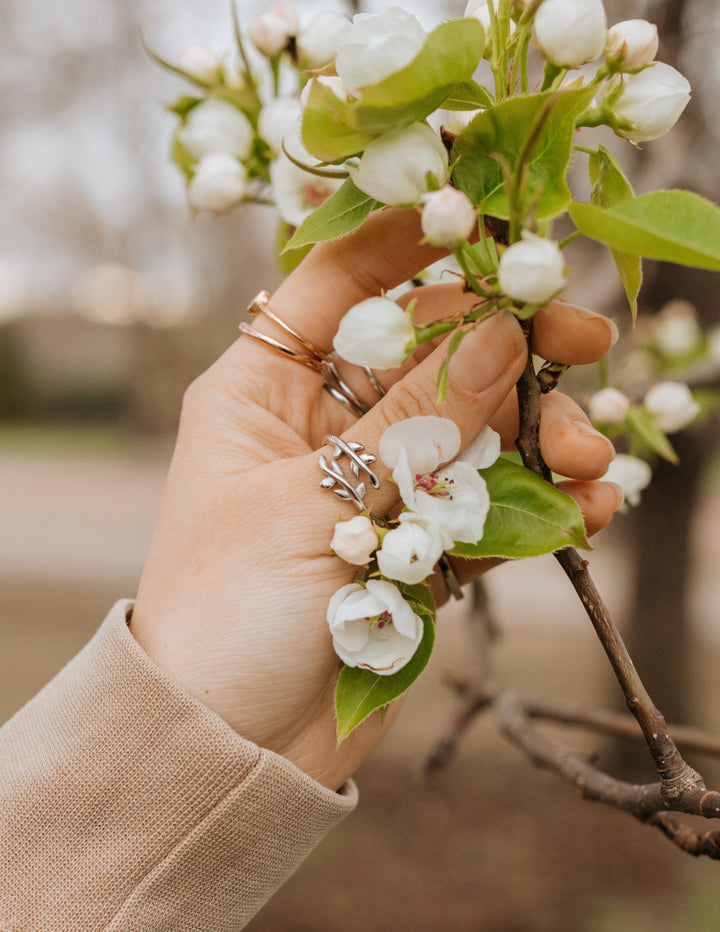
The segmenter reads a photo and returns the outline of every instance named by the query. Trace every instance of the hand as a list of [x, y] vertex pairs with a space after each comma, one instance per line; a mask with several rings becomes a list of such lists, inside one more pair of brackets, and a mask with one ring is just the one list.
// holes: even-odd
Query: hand
[[[325, 436], [332, 433], [361, 443], [373, 453], [387, 425], [416, 414], [436, 414], [456, 421], [465, 445], [489, 422], [500, 432], [506, 446], [513, 449], [517, 418], [513, 388], [526, 360], [526, 348], [518, 321], [507, 313], [484, 322], [465, 338], [451, 362], [448, 397], [439, 407], [435, 402], [436, 375], [445, 355], [443, 347], [423, 347], [400, 371], [381, 374], [389, 393], [358, 421], [322, 388], [322, 375], [284, 358], [251, 338], [241, 338], [188, 389], [161, 511], [141, 581], [130, 629], [150, 657], [193, 695], [223, 717], [240, 735], [284, 756], [324, 785], [337, 790], [376, 746], [397, 714], [397, 701], [383, 719], [375, 713], [338, 747], [335, 738], [334, 689], [339, 666], [325, 619], [331, 595], [353, 579], [355, 570], [330, 552], [329, 545], [336, 520], [356, 514], [352, 505], [321, 489], [317, 457]], [[421, 235], [416, 213], [386, 209], [376, 213], [353, 235], [315, 248], [272, 297], [273, 312], [318, 347], [329, 352], [340, 319], [352, 304], [403, 282], [441, 255], [431, 247], [418, 245]], [[541, 441], [548, 465], [571, 480], [566, 490], [580, 502], [590, 533], [605, 525], [620, 502], [616, 487], [595, 480], [603, 475], [613, 455], [611, 444], [591, 428], [583, 412], [570, 399], [554, 392], [544, 398]], [[556, 362], [585, 363], [602, 358], [613, 341], [612, 324], [600, 316], [557, 302], [535, 317], [535, 351]], [[457, 283], [416, 290], [418, 320], [449, 316], [470, 299]], [[372, 511], [383, 515], [398, 504], [396, 490], [378, 461], [381, 488], [365, 498]], [[289, 338], [270, 320], [258, 318], [254, 327], [287, 344]], [[362, 373], [347, 365], [342, 373], [376, 399]], [[462, 560], [461, 581], [478, 572], [478, 564]]]

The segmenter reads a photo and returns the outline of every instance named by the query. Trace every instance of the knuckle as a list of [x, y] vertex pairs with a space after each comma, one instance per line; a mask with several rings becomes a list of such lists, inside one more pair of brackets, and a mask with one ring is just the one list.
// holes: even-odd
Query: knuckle
[[431, 390], [425, 384], [415, 384], [411, 387], [399, 383], [390, 390], [379, 406], [382, 415], [387, 421], [388, 425], [413, 417], [436, 413], [436, 408], [434, 400], [434, 386]]

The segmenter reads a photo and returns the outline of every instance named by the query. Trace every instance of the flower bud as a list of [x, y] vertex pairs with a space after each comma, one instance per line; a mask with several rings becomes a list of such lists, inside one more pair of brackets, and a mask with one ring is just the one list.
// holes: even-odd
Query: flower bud
[[542, 53], [546, 60], [558, 67], [573, 68], [594, 60], [601, 54], [605, 46], [607, 23], [605, 11], [602, 0], [544, 0], [537, 13], [534, 20], [535, 36]]
[[293, 143], [288, 140], [296, 140], [299, 136], [299, 120], [301, 113], [300, 102], [295, 98], [274, 98], [263, 106], [258, 119], [258, 132], [276, 154], [282, 151], [284, 138], [286, 142], [286, 148], [290, 149]]
[[476, 214], [472, 203], [464, 193], [451, 186], [446, 184], [442, 189], [423, 195], [422, 229], [428, 242], [435, 246], [453, 249], [461, 242], [469, 238], [476, 225]]
[[595, 393], [589, 400], [588, 406], [591, 422], [607, 425], [621, 424], [625, 422], [630, 406], [630, 401], [624, 393], [614, 388], [605, 388]]
[[618, 75], [607, 85], [606, 93], [611, 102], [620, 82], [622, 86], [619, 96], [610, 104], [613, 117], [617, 120], [631, 125], [614, 127], [615, 132], [634, 143], [649, 141], [664, 135], [672, 128], [689, 101], [691, 88], [686, 78], [671, 66], [661, 62], [657, 62], [636, 74]]
[[439, 136], [428, 125], [417, 123], [406, 128], [386, 133], [369, 143], [362, 156], [358, 166], [347, 166], [352, 179], [358, 188], [384, 204], [395, 206], [409, 206], [417, 204], [428, 189], [428, 172], [443, 184], [448, 173], [448, 154]]
[[403, 512], [400, 516], [400, 523], [398, 527], [391, 530], [384, 536], [381, 549], [377, 553], [378, 566], [383, 576], [411, 585], [421, 582], [431, 574], [444, 549], [442, 536], [440, 530], [434, 521], [422, 515], [411, 512]]
[[360, 302], [348, 311], [342, 319], [333, 342], [334, 349], [343, 359], [358, 365], [381, 369], [395, 368], [400, 365], [415, 346], [415, 335], [410, 316], [394, 302], [384, 297], [374, 297]]
[[356, 14], [338, 35], [337, 52], [335, 63], [337, 72], [350, 92], [356, 95], [361, 88], [373, 85], [406, 66], [418, 55], [428, 35], [414, 15], [397, 7], [391, 7], [378, 14]]
[[301, 31], [297, 39], [297, 46], [301, 63], [305, 68], [320, 69], [336, 57], [339, 36], [341, 32], [349, 23], [348, 18], [339, 13], [331, 11], [325, 11], [316, 16], [305, 29]]
[[247, 173], [245, 167], [232, 156], [225, 153], [215, 153], [203, 157], [197, 165], [192, 179], [188, 187], [188, 197], [190, 205], [196, 210], [221, 211], [229, 208], [241, 200], [246, 193], [247, 185]]
[[220, 62], [206, 46], [199, 44], [191, 44], [184, 48], [178, 56], [178, 67], [187, 74], [205, 84], [214, 84], [218, 81]]
[[565, 286], [565, 265], [561, 250], [556, 243], [523, 230], [522, 241], [512, 244], [503, 254], [499, 262], [498, 277], [501, 290], [515, 301], [538, 305], [545, 304]]
[[236, 156], [240, 159], [244, 159], [249, 155], [252, 145], [254, 134], [253, 128], [246, 116], [232, 104], [216, 98], [211, 98], [191, 109], [185, 123], [178, 132], [179, 141], [191, 155], [198, 159], [211, 154], [222, 153]]
[[371, 557], [378, 545], [378, 537], [374, 526], [367, 516], [357, 515], [349, 520], [338, 522], [335, 526], [334, 534], [331, 543], [331, 548], [335, 554], [348, 563], [355, 565], [365, 565], [369, 563]]
[[608, 32], [605, 53], [607, 61], [620, 71], [631, 72], [636, 70], [653, 62], [658, 49], [659, 40], [657, 26], [645, 20], [636, 19], [620, 22], [611, 27]]
[[343, 101], [347, 101], [349, 96], [348, 92], [340, 78], [336, 76], [328, 76], [320, 75], [310, 80], [305, 86], [300, 95], [299, 100], [302, 110], [307, 106], [313, 85], [317, 83], [325, 86], [331, 89], [338, 98]]
[[636, 507], [640, 502], [640, 492], [649, 485], [652, 478], [652, 473], [648, 464], [637, 457], [627, 454], [617, 454], [610, 464], [606, 473], [600, 481], [612, 482], [622, 489], [626, 504]]
[[269, 57], [277, 55], [286, 48], [291, 38], [297, 35], [299, 28], [297, 14], [294, 4], [285, 0], [278, 0], [265, 11], [254, 16], [248, 26], [247, 32], [248, 36], [258, 50]]
[[[476, 18], [482, 25], [486, 35], [486, 46], [491, 45], [491, 39], [489, 32], [492, 27], [492, 21], [490, 15], [488, 0], [468, 0], [464, 14], [464, 18]], [[509, 34], [512, 35], [516, 29], [515, 21], [509, 20]], [[497, 15], [498, 9], [498, 0], [492, 0], [492, 6]]]
[[667, 303], [652, 321], [653, 342], [663, 355], [670, 358], [686, 356], [698, 348], [701, 341], [702, 335], [693, 305], [686, 301], [678, 300]]
[[700, 405], [694, 399], [690, 390], [686, 384], [669, 381], [664, 381], [652, 386], [647, 392], [643, 402], [646, 409], [651, 415], [658, 428], [666, 433], [672, 433], [682, 430], [692, 422], [700, 411]]

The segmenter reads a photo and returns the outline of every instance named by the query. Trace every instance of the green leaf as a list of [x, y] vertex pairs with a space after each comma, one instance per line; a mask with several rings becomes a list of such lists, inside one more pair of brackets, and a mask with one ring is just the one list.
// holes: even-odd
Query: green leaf
[[456, 184], [484, 212], [505, 219], [510, 218], [501, 162], [505, 162], [511, 171], [515, 172], [528, 133], [549, 103], [554, 101], [531, 154], [529, 165], [527, 200], [536, 205], [536, 218], [551, 218], [563, 212], [572, 199], [565, 177], [570, 158], [575, 121], [593, 96], [593, 87], [543, 93], [506, 100], [476, 116], [457, 138], [452, 153], [452, 160], [458, 160], [453, 176]]
[[[394, 675], [384, 676], [359, 668], [343, 667], [337, 683], [335, 699], [337, 719], [337, 737], [341, 742], [376, 709], [382, 709], [408, 689], [426, 667], [431, 655], [434, 641], [434, 624], [435, 612], [426, 586], [400, 587], [416, 613], [422, 618], [424, 629], [423, 638], [412, 659]], [[422, 589], [425, 594], [418, 593]]]
[[174, 104], [167, 106], [167, 111], [174, 113], [182, 118], [186, 117], [190, 111], [203, 102], [204, 98], [190, 95], [181, 96]]
[[301, 263], [312, 247], [312, 243], [300, 248], [290, 250], [286, 252], [285, 249], [291, 236], [294, 231], [294, 227], [281, 220], [278, 226], [276, 241], [276, 251], [278, 263], [280, 270], [284, 276], [288, 275]]
[[487, 89], [475, 81], [471, 80], [462, 82], [455, 86], [442, 104], [443, 109], [457, 111], [463, 111], [489, 108], [495, 103], [495, 99]]
[[360, 226], [370, 213], [382, 205], [356, 187], [349, 178], [319, 207], [305, 219], [285, 247], [285, 251], [305, 247], [314, 243], [335, 238], [347, 234]]
[[170, 158], [181, 170], [187, 182], [191, 182], [194, 172], [194, 167], [197, 162], [180, 141], [176, 134], [172, 139]]
[[601, 145], [596, 152], [592, 152], [589, 157], [589, 175], [592, 186], [590, 202], [602, 207], [610, 207], [631, 199], [635, 196], [631, 185], [615, 157]]
[[449, 340], [446, 355], [440, 367], [437, 378], [436, 399], [436, 404], [441, 404], [446, 400], [447, 396], [449, 377], [449, 366], [450, 360], [459, 347], [462, 341], [469, 331], [457, 329]]
[[438, 108], [455, 89], [458, 84], [470, 81], [482, 57], [484, 45], [484, 31], [479, 21], [472, 19], [445, 22], [431, 32], [418, 55], [406, 66], [375, 85], [362, 89], [360, 98], [355, 108], [355, 125], [358, 129], [377, 134], [400, 128], [421, 120]]
[[661, 190], [625, 201], [610, 208], [604, 208], [591, 204], [573, 203], [568, 211], [578, 230], [583, 234], [621, 252], [698, 268], [720, 271], [720, 211], [715, 205], [694, 193], [680, 190]]
[[308, 100], [303, 113], [302, 126], [302, 140], [308, 151], [322, 161], [331, 162], [340, 162], [363, 151], [374, 136], [369, 133], [358, 130], [355, 125], [353, 109], [350, 103], [339, 99], [329, 87], [316, 81], [311, 86]]
[[[591, 153], [589, 159], [589, 174], [592, 187], [589, 203], [602, 207], [611, 207], [634, 198], [634, 192], [620, 165], [612, 154], [601, 145], [597, 152]], [[611, 251], [629, 302], [633, 321], [637, 315], [637, 299], [643, 280], [642, 264], [640, 257], [615, 250]]]
[[552, 552], [570, 546], [591, 549], [587, 540], [581, 512], [575, 501], [528, 469], [500, 458], [494, 465], [479, 472], [487, 484], [491, 502], [483, 538], [478, 544], [457, 543], [452, 553], [460, 556], [474, 558], [487, 557], [524, 558]]
[[650, 413], [644, 408], [633, 404], [628, 411], [627, 421], [631, 431], [640, 440], [643, 445], [673, 464], [677, 464], [679, 459], [666, 434], [657, 427]]

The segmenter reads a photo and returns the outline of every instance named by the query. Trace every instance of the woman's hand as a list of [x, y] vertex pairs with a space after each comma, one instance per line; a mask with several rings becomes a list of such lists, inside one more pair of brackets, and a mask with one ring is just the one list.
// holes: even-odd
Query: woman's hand
[[[513, 388], [526, 360], [526, 345], [517, 319], [507, 313], [485, 321], [466, 337], [451, 361], [447, 401], [435, 403], [436, 378], [445, 354], [443, 346], [424, 346], [397, 372], [379, 373], [388, 393], [379, 401], [361, 370], [345, 365], [343, 375], [374, 407], [358, 420], [323, 389], [323, 375], [281, 356], [254, 340], [242, 337], [188, 389], [162, 507], [140, 585], [130, 630], [153, 660], [243, 736], [286, 757], [327, 787], [338, 789], [379, 742], [397, 713], [397, 701], [383, 720], [376, 713], [337, 747], [333, 692], [339, 667], [325, 617], [332, 594], [352, 580], [356, 569], [329, 552], [335, 522], [356, 513], [352, 505], [321, 489], [318, 453], [328, 433], [358, 442], [375, 454], [386, 426], [412, 415], [436, 414], [456, 421], [466, 445], [488, 422], [499, 431], [507, 448], [513, 448], [518, 422]], [[353, 304], [402, 283], [441, 255], [418, 242], [422, 238], [416, 213], [384, 209], [350, 236], [315, 248], [272, 297], [272, 311], [322, 351], [329, 351], [340, 319]], [[599, 481], [613, 456], [611, 443], [594, 431], [578, 405], [555, 391], [544, 398], [540, 441], [549, 466], [570, 479], [564, 488], [580, 503], [590, 533], [604, 526], [621, 502], [616, 487]], [[558, 302], [534, 318], [534, 351], [553, 361], [579, 364], [601, 359], [613, 341], [613, 324], [598, 315]], [[414, 290], [417, 321], [450, 316], [473, 300], [457, 283]], [[398, 505], [398, 492], [379, 461], [373, 468], [383, 480], [379, 491], [370, 490], [365, 502], [380, 515]], [[285, 344], [289, 337], [264, 316], [253, 326]], [[464, 582], [482, 569], [478, 563], [462, 560], [457, 573]]]

